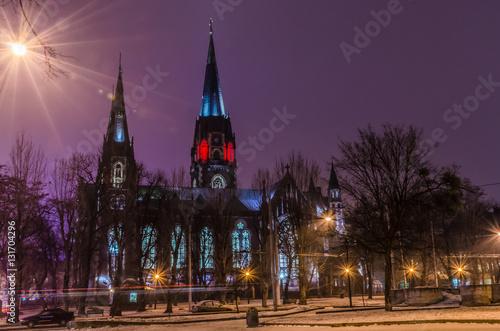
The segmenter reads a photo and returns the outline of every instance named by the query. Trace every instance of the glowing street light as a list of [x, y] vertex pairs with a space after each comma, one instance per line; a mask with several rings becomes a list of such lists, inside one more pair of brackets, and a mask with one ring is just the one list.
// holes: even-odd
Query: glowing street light
[[24, 44], [18, 43], [11, 43], [10, 45], [13, 53], [18, 56], [22, 56], [26, 54], [27, 50], [26, 46]]
[[331, 217], [326, 217], [325, 220], [327, 221], [331, 221]]

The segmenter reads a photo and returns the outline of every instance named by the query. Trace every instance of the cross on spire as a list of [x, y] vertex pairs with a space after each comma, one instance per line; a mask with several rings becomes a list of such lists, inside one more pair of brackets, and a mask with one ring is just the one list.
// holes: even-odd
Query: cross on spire
[[286, 172], [289, 173], [290, 165], [288, 164], [284, 167], [286, 168]]
[[123, 73], [122, 72], [121, 57], [121, 51], [119, 54], [119, 74]]

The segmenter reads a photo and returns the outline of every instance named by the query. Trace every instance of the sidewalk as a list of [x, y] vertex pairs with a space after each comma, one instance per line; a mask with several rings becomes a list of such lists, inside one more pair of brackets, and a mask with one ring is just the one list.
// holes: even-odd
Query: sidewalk
[[[146, 325], [184, 325], [194, 323], [193, 327], [199, 323], [238, 320], [238, 324], [245, 324], [246, 310], [250, 307], [256, 307], [259, 311], [260, 322], [265, 325], [300, 326], [349, 326], [407, 324], [436, 323], [489, 323], [500, 324], [500, 306], [470, 307], [460, 307], [456, 297], [449, 297], [444, 301], [434, 305], [423, 307], [412, 307], [398, 306], [391, 312], [385, 312], [383, 297], [376, 297], [372, 300], [363, 301], [361, 297], [353, 297], [353, 308], [349, 308], [349, 299], [325, 298], [309, 299], [306, 307], [293, 304], [279, 307], [279, 311], [273, 311], [271, 301], [268, 308], [261, 308], [261, 300], [243, 301], [239, 307], [241, 312], [207, 313], [192, 314], [188, 312], [187, 302], [174, 307], [173, 314], [163, 314], [166, 304], [157, 305], [157, 309], [148, 308], [146, 312], [124, 311], [122, 317], [109, 317], [109, 307], [105, 307], [105, 316], [92, 315], [88, 318], [84, 317], [76, 317], [75, 321], [79, 327], [119, 327], [115, 330], [130, 329]], [[19, 326], [9, 326], [5, 324], [0, 324], [0, 330], [19, 330]], [[229, 305], [234, 309], [234, 305]]]

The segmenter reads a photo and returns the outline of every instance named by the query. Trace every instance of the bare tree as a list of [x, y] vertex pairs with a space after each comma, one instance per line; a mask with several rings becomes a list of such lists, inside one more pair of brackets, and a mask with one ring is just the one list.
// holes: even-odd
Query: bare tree
[[394, 126], [384, 124], [381, 133], [375, 132], [370, 126], [365, 129], [359, 129], [359, 141], [354, 142], [340, 141], [341, 158], [336, 159], [336, 167], [339, 171], [341, 186], [354, 203], [355, 209], [363, 212], [357, 214], [364, 217], [351, 217], [351, 233], [355, 234], [357, 241], [366, 247], [384, 254], [385, 264], [385, 304], [386, 310], [392, 310], [391, 294], [392, 280], [392, 261], [391, 254], [399, 244], [400, 233], [405, 227], [405, 216], [411, 203], [426, 193], [442, 187], [442, 180], [443, 173], [436, 170], [426, 159], [426, 151], [421, 149], [419, 143], [423, 133], [414, 127]]
[[64, 309], [68, 311], [69, 305], [69, 297], [68, 290], [70, 285], [71, 269], [73, 258], [74, 243], [76, 232], [78, 216], [77, 213], [78, 184], [77, 167], [78, 157], [75, 155], [68, 159], [62, 159], [56, 160], [51, 178], [51, 195], [50, 204], [57, 224], [58, 232], [62, 242], [62, 249], [64, 257], [63, 294]]
[[[278, 158], [275, 163], [273, 178], [276, 180], [283, 178], [288, 171], [291, 173], [299, 190], [303, 192], [307, 191], [311, 178], [314, 183], [318, 183], [321, 175], [321, 168], [316, 161], [306, 157], [302, 153], [295, 151], [290, 151], [286, 158]], [[287, 165], [289, 166], [289, 170], [287, 170]]]
[[[26, 255], [27, 252], [26, 247], [37, 229], [37, 225], [42, 222], [47, 212], [44, 202], [46, 195], [44, 191], [45, 183], [45, 174], [46, 162], [44, 154], [42, 150], [34, 144], [32, 140], [22, 131], [17, 137], [14, 145], [10, 153], [9, 178], [9, 188], [8, 192], [10, 205], [7, 218], [15, 223], [15, 260], [17, 272], [16, 273], [16, 295], [19, 296], [26, 282], [26, 276], [29, 272]], [[18, 323], [19, 313], [19, 301], [16, 299], [15, 314], [15, 322]]]

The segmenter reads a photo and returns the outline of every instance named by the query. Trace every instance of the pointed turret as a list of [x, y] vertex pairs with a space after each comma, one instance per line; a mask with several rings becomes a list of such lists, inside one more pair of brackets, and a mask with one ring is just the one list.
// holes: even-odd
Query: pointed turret
[[210, 18], [210, 40], [206, 66], [205, 77], [202, 100], [202, 105], [200, 113], [200, 117], [213, 116], [225, 116], [225, 112], [223, 100], [220, 85], [214, 47], [212, 26], [213, 20]]
[[329, 183], [328, 190], [339, 190], [340, 188], [340, 187], [336, 173], [334, 167], [333, 163], [332, 162], [331, 169]]
[[104, 139], [102, 152], [101, 169], [103, 176], [103, 181], [105, 184], [112, 183], [114, 188], [131, 188], [135, 183], [136, 165], [134, 153], [133, 142], [129, 138], [125, 106], [122, 74], [121, 57], [120, 53], [118, 78], [112, 101], [111, 108], [107, 131]]
[[105, 139], [106, 142], [111, 139], [118, 143], [124, 142], [130, 144], [128, 132], [124, 98], [124, 94], [122, 76], [121, 55], [120, 53], [119, 68], [119, 72], [115, 92], [113, 96], [109, 123]]
[[335, 218], [337, 223], [337, 231], [342, 234], [345, 230], [343, 216], [343, 207], [340, 188], [339, 182], [337, 177], [333, 163], [332, 162], [331, 168], [329, 184], [327, 189], [328, 193], [329, 204], [332, 214], [335, 214]]

